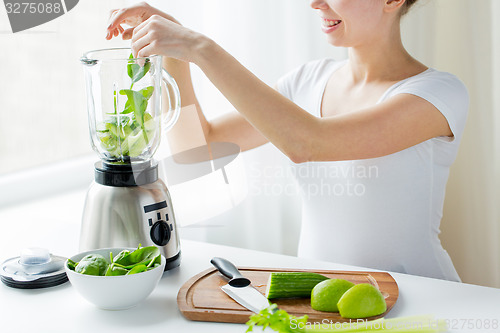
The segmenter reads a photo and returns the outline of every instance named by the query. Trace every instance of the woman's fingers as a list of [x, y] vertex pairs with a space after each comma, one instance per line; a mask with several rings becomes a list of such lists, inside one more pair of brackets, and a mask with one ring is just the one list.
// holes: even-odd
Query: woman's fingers
[[108, 30], [112, 30], [122, 23], [127, 24], [131, 26], [136, 26], [149, 18], [152, 14], [154, 9], [146, 3], [140, 3], [135, 5], [117, 10], [112, 11], [112, 13], [109, 22]]
[[138, 51], [137, 57], [146, 57], [154, 54], [158, 54], [154, 48], [155, 47], [151, 44], [148, 44], [146, 45]]
[[134, 28], [127, 28], [129, 29], [125, 29], [122, 33], [122, 39], [124, 40], [128, 40], [132, 38], [134, 32]]
[[135, 50], [136, 54], [140, 56], [148, 56], [152, 54], [157, 54], [182, 60], [189, 61], [190, 51], [190, 47], [201, 35], [184, 27], [168, 19], [155, 15], [153, 15], [150, 19], [137, 27], [132, 38], [132, 46]]
[[133, 43], [141, 38], [145, 35], [147, 34], [148, 30], [151, 30], [146, 26], [148, 26], [151, 20], [149, 19], [140, 24], [134, 28], [133, 29], [133, 34], [131, 38], [131, 42]]
[[138, 31], [134, 32], [134, 36], [133, 34], [131, 46], [134, 57], [142, 57], [150, 55], [151, 54], [144, 54], [144, 50], [142, 50], [152, 42], [152, 35], [154, 35], [150, 33], [149, 34], [147, 29], [141, 29]]

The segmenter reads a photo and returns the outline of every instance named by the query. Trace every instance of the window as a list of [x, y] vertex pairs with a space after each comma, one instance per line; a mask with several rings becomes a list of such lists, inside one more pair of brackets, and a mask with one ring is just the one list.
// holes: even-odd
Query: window
[[0, 44], [2, 48], [0, 55], [0, 154], [1, 158], [0, 175], [14, 171], [63, 160], [91, 152], [87, 122], [86, 99], [83, 70], [78, 58], [87, 50], [128, 45], [120, 39], [106, 41], [104, 37], [109, 10], [127, 5], [127, 1], [121, 0], [106, 1], [86, 0], [79, 2], [75, 8], [59, 18], [37, 27], [22, 32], [12, 33], [4, 5], [0, 6]]

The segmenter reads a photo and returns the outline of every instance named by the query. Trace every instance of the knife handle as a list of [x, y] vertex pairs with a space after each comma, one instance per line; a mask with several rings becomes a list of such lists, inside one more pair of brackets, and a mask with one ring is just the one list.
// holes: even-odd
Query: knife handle
[[215, 266], [221, 274], [230, 279], [228, 284], [234, 287], [245, 287], [251, 284], [249, 279], [244, 277], [234, 265], [229, 261], [223, 258], [215, 257], [210, 260], [211, 264]]

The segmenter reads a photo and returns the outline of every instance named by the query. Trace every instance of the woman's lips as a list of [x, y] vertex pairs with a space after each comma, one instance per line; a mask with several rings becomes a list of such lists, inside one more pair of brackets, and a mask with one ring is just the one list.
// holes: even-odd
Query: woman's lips
[[341, 20], [337, 20], [323, 19], [322, 22], [322, 31], [325, 33], [329, 33], [335, 30], [339, 27], [342, 22]]

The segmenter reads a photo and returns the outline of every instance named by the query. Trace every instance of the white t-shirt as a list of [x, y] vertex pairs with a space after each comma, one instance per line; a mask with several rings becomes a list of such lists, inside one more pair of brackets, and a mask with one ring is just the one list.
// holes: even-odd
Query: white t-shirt
[[[302, 197], [302, 223], [298, 252], [299, 256], [358, 266], [457, 281], [460, 279], [449, 256], [442, 246], [438, 236], [449, 169], [455, 159], [466, 121], [469, 102], [467, 90], [458, 78], [448, 73], [430, 69], [424, 72], [399, 82], [388, 89], [380, 99], [379, 103], [401, 93], [416, 95], [432, 103], [446, 118], [454, 136], [434, 138], [393, 154], [377, 158], [350, 161], [291, 163], [291, 170], [297, 181]], [[313, 115], [319, 118], [322, 98], [328, 80], [334, 71], [346, 63], [327, 59], [307, 63], [278, 80], [277, 87], [282, 94]]]

